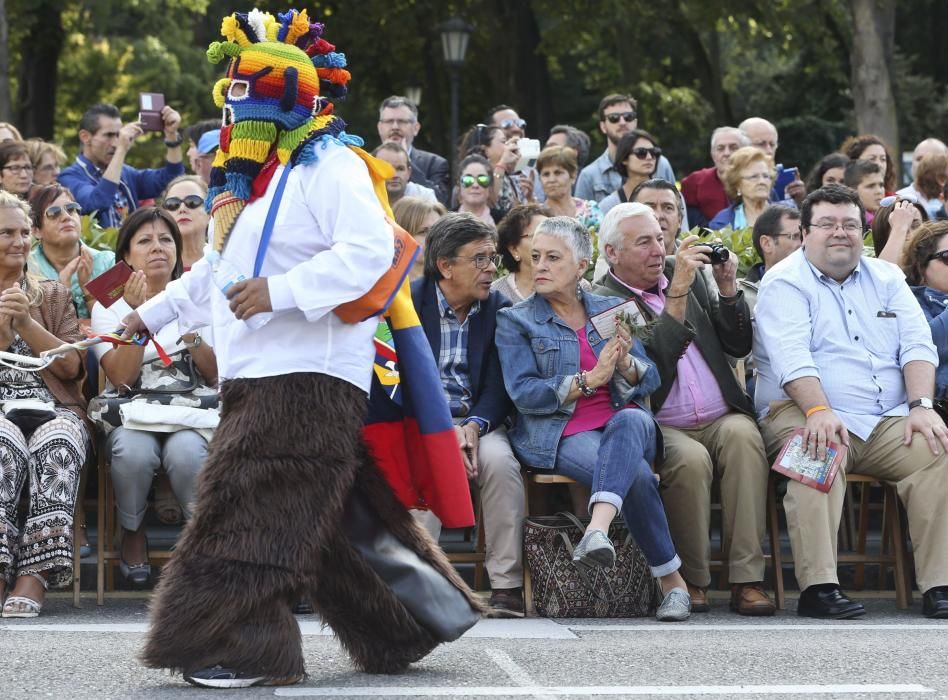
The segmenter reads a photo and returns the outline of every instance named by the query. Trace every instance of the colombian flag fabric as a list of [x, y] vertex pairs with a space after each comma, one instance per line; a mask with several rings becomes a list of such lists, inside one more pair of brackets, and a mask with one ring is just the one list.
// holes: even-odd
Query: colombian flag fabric
[[[431, 510], [448, 529], [473, 526], [475, 522], [467, 477], [436, 363], [412, 301], [407, 272], [420, 250], [416, 249], [402, 252], [411, 255], [405, 277], [393, 298], [377, 331], [375, 341], [376, 358], [368, 413], [363, 430], [364, 438], [386, 480], [405, 507]], [[358, 148], [351, 148], [366, 163], [377, 195], [388, 216], [393, 218], [388, 202], [385, 181], [395, 173], [388, 163], [375, 158]]]
[[435, 361], [412, 302], [407, 279], [390, 307], [385, 321], [381, 322], [375, 338], [376, 357], [368, 416], [362, 432], [380, 469], [405, 508], [430, 509], [447, 528], [469, 527], [475, 523], [469, 487], [451, 417]]

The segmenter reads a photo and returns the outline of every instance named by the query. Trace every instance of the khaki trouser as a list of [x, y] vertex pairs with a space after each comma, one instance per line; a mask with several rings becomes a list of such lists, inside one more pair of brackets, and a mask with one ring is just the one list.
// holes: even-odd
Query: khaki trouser
[[661, 480], [661, 492], [673, 540], [682, 563], [681, 574], [690, 584], [704, 588], [710, 585], [710, 496], [713, 477], [719, 476], [723, 527], [723, 548], [727, 555], [730, 583], [762, 582], [765, 568], [761, 543], [765, 530], [765, 513], [768, 466], [760, 433], [754, 421], [744, 414], [730, 413], [698, 429], [681, 429], [661, 426], [667, 455], [658, 468]]
[[[918, 584], [923, 592], [935, 586], [948, 585], [948, 455], [934, 456], [923, 436], [915, 433], [909, 446], [904, 445], [905, 417], [884, 417], [865, 442], [851, 433], [848, 453], [832, 487], [826, 494], [793, 480], [789, 482], [784, 504], [794, 559], [796, 577], [801, 590], [816, 584], [837, 583], [837, 539], [845, 492], [845, 472], [854, 472], [894, 483], [908, 514], [909, 528], [913, 543]], [[792, 431], [805, 424], [805, 416], [793, 401], [771, 402], [770, 411], [761, 423], [761, 431], [769, 454], [775, 457]]]
[[[485, 533], [485, 564], [492, 589], [520, 588], [523, 584], [522, 537], [525, 506], [523, 487], [519, 463], [512, 451], [505, 428], [501, 427], [480, 438], [478, 445], [478, 484], [481, 500], [481, 516], [484, 520]], [[441, 531], [441, 523], [431, 511], [411, 511], [416, 520], [438, 541]]]

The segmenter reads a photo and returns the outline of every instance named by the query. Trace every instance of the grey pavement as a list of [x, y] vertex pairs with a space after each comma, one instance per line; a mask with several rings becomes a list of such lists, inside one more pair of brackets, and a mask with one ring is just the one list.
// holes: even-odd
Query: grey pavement
[[136, 659], [148, 618], [145, 598], [109, 598], [101, 609], [85, 594], [82, 609], [73, 608], [69, 597], [55, 594], [36, 620], [0, 620], [0, 698], [205, 698], [343, 697], [586, 698], [615, 697], [948, 698], [948, 621], [931, 621], [921, 617], [919, 595], [910, 611], [897, 611], [892, 599], [865, 599], [869, 614], [859, 621], [825, 622], [796, 617], [794, 600], [774, 618], [743, 618], [728, 612], [726, 593], [714, 593], [712, 612], [675, 625], [645, 619], [605, 620], [484, 620], [460, 641], [442, 646], [401, 676], [373, 676], [357, 672], [331, 634], [312, 616], [300, 616], [308, 676], [300, 686], [226, 691], [199, 690], [162, 671], [143, 668]]

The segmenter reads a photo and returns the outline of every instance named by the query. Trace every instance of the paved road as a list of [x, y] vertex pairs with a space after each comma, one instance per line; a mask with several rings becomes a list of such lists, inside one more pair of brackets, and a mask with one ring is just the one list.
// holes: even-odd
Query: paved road
[[681, 624], [661, 624], [646, 620], [484, 620], [459, 642], [442, 646], [406, 674], [391, 678], [356, 673], [336, 642], [312, 616], [300, 616], [309, 678], [299, 687], [202, 692], [165, 673], [142, 668], [135, 660], [147, 619], [146, 603], [140, 599], [110, 599], [102, 609], [85, 597], [83, 609], [77, 611], [65, 597], [54, 597], [38, 620], [0, 620], [0, 698], [219, 698], [330, 697], [363, 698], [398, 697], [490, 698], [707, 697], [948, 698], [948, 623], [923, 619], [917, 594], [912, 610], [896, 611], [892, 600], [867, 600], [870, 614], [860, 621], [827, 624], [795, 617], [793, 600], [776, 618], [753, 620], [728, 613], [726, 600], [715, 600], [712, 612]]

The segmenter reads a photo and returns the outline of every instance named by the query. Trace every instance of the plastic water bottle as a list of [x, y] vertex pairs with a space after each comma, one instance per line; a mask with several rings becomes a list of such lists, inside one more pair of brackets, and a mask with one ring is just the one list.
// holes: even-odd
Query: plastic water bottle
[[[239, 282], [247, 280], [246, 278], [235, 265], [223, 259], [218, 252], [212, 251], [205, 255], [205, 259], [211, 267], [215, 284], [226, 296], [230, 287]], [[272, 316], [272, 312], [259, 312], [242, 321], [252, 330], [257, 330], [267, 323]]]

